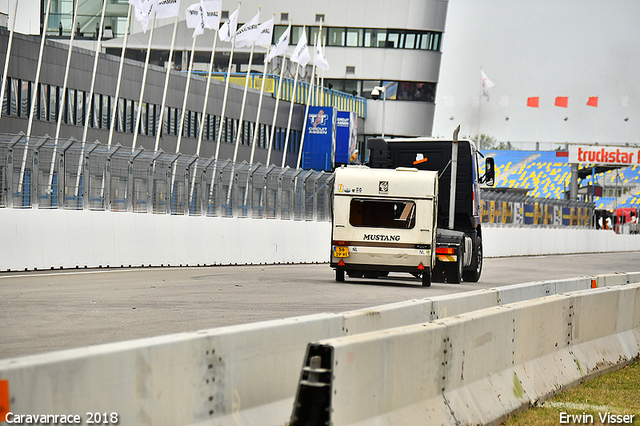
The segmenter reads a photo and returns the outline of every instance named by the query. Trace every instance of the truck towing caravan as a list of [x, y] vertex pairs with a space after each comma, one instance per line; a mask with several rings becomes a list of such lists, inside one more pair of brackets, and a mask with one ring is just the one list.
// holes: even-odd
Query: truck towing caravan
[[[366, 169], [348, 167], [335, 170], [331, 265], [336, 270], [336, 281], [344, 281], [344, 276], [373, 278], [386, 275], [390, 272], [409, 272], [421, 278], [423, 286], [430, 286], [432, 280], [459, 283], [463, 280], [476, 283], [481, 275], [483, 262], [480, 188], [481, 182], [491, 187], [494, 182], [494, 163], [492, 158], [486, 158], [484, 175], [480, 176], [478, 166], [480, 153], [471, 141], [458, 141], [459, 126], [452, 140], [420, 138], [394, 139], [370, 139], [368, 143], [370, 151], [369, 163]], [[357, 215], [359, 211], [369, 207], [373, 216], [390, 215], [383, 206], [383, 199], [393, 203], [393, 222], [388, 222], [382, 217], [376, 222], [359, 222]], [[413, 182], [400, 193], [393, 193], [392, 182], [404, 180]], [[433, 207], [420, 210], [417, 206], [428, 199]], [[420, 176], [425, 172], [432, 172], [422, 181], [407, 176]], [[388, 194], [381, 192], [386, 183]], [[403, 215], [405, 207], [409, 212], [409, 216]], [[416, 229], [420, 231], [415, 235], [409, 233]], [[407, 221], [411, 214], [415, 222]], [[429, 194], [433, 187], [433, 200]]]

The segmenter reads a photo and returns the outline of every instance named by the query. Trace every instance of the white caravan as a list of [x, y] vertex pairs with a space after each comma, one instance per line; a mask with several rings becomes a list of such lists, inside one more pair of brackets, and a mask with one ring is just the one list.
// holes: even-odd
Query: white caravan
[[422, 278], [422, 285], [431, 286], [431, 273], [435, 265], [436, 226], [438, 183], [438, 172], [408, 168], [386, 169], [371, 169], [365, 166], [344, 166], [335, 170], [333, 204], [332, 248], [330, 266], [336, 270], [336, 281], [345, 281], [345, 273], [351, 277], [366, 277], [375, 278], [386, 275], [390, 272], [406, 272]]

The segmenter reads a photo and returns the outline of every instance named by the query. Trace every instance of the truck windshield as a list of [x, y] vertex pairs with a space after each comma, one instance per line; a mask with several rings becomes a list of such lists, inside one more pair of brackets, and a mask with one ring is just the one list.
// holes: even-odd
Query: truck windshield
[[352, 199], [350, 205], [350, 215], [349, 220], [351, 225], [357, 227], [390, 228], [395, 228], [412, 229], [415, 225], [415, 203], [411, 201], [387, 200]]

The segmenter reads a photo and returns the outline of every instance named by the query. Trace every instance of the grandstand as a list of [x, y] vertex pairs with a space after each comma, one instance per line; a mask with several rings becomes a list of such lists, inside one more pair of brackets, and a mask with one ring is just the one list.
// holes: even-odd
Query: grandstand
[[[563, 199], [565, 191], [569, 188], [571, 177], [571, 167], [565, 152], [559, 151], [522, 151], [486, 150], [484, 155], [494, 157], [496, 166], [496, 188], [520, 188], [529, 189], [528, 195], [533, 197], [557, 199]], [[599, 209], [612, 209], [618, 207], [640, 207], [640, 166], [636, 165], [619, 169], [595, 174], [596, 185], [604, 187], [606, 197], [594, 197], [595, 207]], [[593, 182], [593, 177], [589, 177], [580, 182], [580, 186], [585, 186]], [[623, 193], [616, 200], [615, 196], [616, 187]]]

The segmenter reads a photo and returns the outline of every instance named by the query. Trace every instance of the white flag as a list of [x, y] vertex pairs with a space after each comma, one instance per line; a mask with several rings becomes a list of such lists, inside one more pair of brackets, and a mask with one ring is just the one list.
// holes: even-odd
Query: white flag
[[144, 34], [147, 31], [149, 22], [153, 16], [156, 10], [157, 6], [156, 0], [148, 0], [143, 3], [139, 0], [135, 0], [136, 15], [136, 19], [141, 23]]
[[299, 40], [298, 44], [297, 44], [291, 57], [291, 61], [299, 63], [299, 65], [303, 67], [306, 66], [310, 59], [310, 55], [307, 41], [305, 32], [303, 32]]
[[202, 2], [198, 2], [188, 7], [185, 11], [185, 19], [187, 28], [197, 28], [201, 22], [202, 16]]
[[495, 87], [495, 84], [490, 80], [488, 78], [484, 72], [485, 71], [481, 70], [482, 88], [482, 95], [488, 98], [489, 98], [488, 89]]
[[157, 3], [156, 17], [161, 19], [164, 18], [168, 18], [175, 17], [179, 16], [180, 6], [180, 0], [158, 0]]
[[316, 50], [316, 66], [321, 69], [325, 70], [329, 70], [331, 68], [330, 67], [326, 59], [323, 54], [323, 49], [321, 45], [317, 45]]
[[195, 37], [204, 33], [205, 25], [205, 20], [206, 12], [202, 0], [200, 2], [192, 5], [185, 10], [186, 24], [188, 28], [194, 28], [194, 31], [192, 37]]
[[223, 25], [220, 29], [218, 34], [221, 41], [229, 42], [236, 32], [237, 28], [237, 23], [239, 11], [239, 6], [236, 10]]
[[213, 0], [209, 1], [203, 1], [204, 8], [203, 8], [206, 14], [205, 23], [205, 28], [211, 29], [218, 30], [220, 26], [220, 21], [222, 6], [222, 0]]
[[263, 47], [268, 48], [271, 44], [272, 37], [274, 25], [274, 18], [273, 18], [259, 25], [258, 30], [258, 37], [256, 41], [256, 44]]
[[275, 43], [274, 48], [270, 51], [265, 60], [266, 63], [270, 62], [274, 57], [286, 54], [290, 39], [291, 23], [279, 38], [277, 42]]
[[258, 39], [259, 12], [248, 22], [243, 25], [237, 32], [236, 34], [235, 47], [241, 47], [250, 46]]
[[625, 108], [628, 107], [629, 101], [629, 97], [628, 95], [626, 96], [622, 96], [620, 99], [620, 106], [625, 107]]

